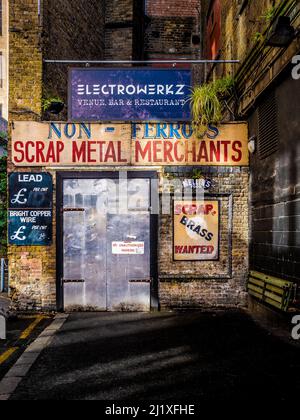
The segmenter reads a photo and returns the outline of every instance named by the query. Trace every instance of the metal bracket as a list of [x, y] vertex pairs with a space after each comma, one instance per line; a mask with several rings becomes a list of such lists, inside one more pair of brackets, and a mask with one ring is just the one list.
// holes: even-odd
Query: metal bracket
[[85, 283], [85, 280], [81, 279], [73, 280], [62, 279], [62, 283], [68, 284], [69, 283]]

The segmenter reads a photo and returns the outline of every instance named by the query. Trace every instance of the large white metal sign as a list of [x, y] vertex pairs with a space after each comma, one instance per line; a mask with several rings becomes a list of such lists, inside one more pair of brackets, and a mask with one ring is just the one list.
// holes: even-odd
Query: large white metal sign
[[113, 242], [112, 245], [112, 251], [113, 255], [144, 255], [145, 251], [145, 246], [144, 242]]

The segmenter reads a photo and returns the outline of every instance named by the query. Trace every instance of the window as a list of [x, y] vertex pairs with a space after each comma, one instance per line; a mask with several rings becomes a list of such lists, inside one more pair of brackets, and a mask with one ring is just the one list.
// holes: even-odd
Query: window
[[213, 0], [210, 7], [208, 15], [207, 24], [207, 43], [208, 59], [216, 59], [218, 56], [220, 51], [221, 29], [221, 4], [220, 0]]

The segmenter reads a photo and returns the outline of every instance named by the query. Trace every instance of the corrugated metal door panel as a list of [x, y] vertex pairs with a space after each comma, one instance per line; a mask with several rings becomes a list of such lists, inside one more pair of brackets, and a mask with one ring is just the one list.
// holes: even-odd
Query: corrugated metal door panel
[[[150, 289], [151, 285], [150, 258], [150, 179], [136, 179], [128, 180], [128, 188], [124, 188], [117, 180], [73, 180], [64, 180], [64, 306], [65, 310], [100, 310], [123, 311], [150, 311]], [[123, 214], [119, 214], [119, 208], [124, 209], [124, 204], [128, 211]], [[113, 247], [119, 244], [123, 244], [119, 251]]]

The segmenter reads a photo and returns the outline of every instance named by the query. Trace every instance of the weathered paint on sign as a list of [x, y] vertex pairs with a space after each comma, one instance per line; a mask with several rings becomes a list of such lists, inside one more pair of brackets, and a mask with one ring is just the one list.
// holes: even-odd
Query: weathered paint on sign
[[14, 209], [18, 208], [21, 209], [30, 209], [39, 208], [43, 209], [52, 208], [53, 194], [53, 188], [52, 175], [45, 173], [12, 173], [9, 177], [9, 208]]
[[190, 165], [211, 166], [245, 166], [249, 165], [248, 141], [248, 127], [246, 123], [239, 124], [226, 124], [207, 132], [206, 136], [202, 139], [197, 138], [189, 124], [156, 124], [134, 125], [133, 136], [135, 143], [132, 159], [136, 164], [143, 165], [160, 165], [165, 166], [170, 165], [174, 166], [179, 165], [186, 166]]
[[9, 178], [9, 200], [8, 223], [8, 234], [9, 244], [21, 246], [47, 246], [52, 244], [53, 196], [53, 184], [52, 175], [45, 173], [12, 173]]
[[207, 261], [219, 259], [219, 226], [220, 208], [219, 201], [174, 201], [174, 261]]
[[203, 139], [197, 138], [190, 124], [167, 123], [145, 124], [127, 124], [107, 125], [103, 124], [15, 122], [15, 126], [12, 136], [12, 160], [15, 165], [24, 167], [43, 166], [51, 167], [60, 166], [184, 166], [192, 165], [207, 166], [249, 166], [248, 139], [248, 128], [247, 123], [232, 123], [210, 128]]
[[113, 242], [112, 245], [112, 254], [115, 255], [144, 255], [145, 253], [145, 243], [143, 242]]
[[55, 123], [15, 122], [15, 128], [12, 134], [13, 147], [12, 148], [12, 155], [13, 163], [17, 166], [81, 166], [104, 165], [110, 166], [119, 165], [128, 165], [130, 161], [131, 125], [111, 125], [93, 124]]
[[185, 121], [191, 118], [190, 104], [191, 88], [192, 83], [190, 70], [144, 68], [140, 69], [81, 69], [70, 69], [69, 82], [69, 119], [73, 121], [178, 121]]
[[184, 179], [182, 183], [184, 189], [200, 190], [204, 190], [207, 191], [212, 188], [212, 187], [214, 184], [212, 180], [207, 178], [203, 178], [199, 179]]

